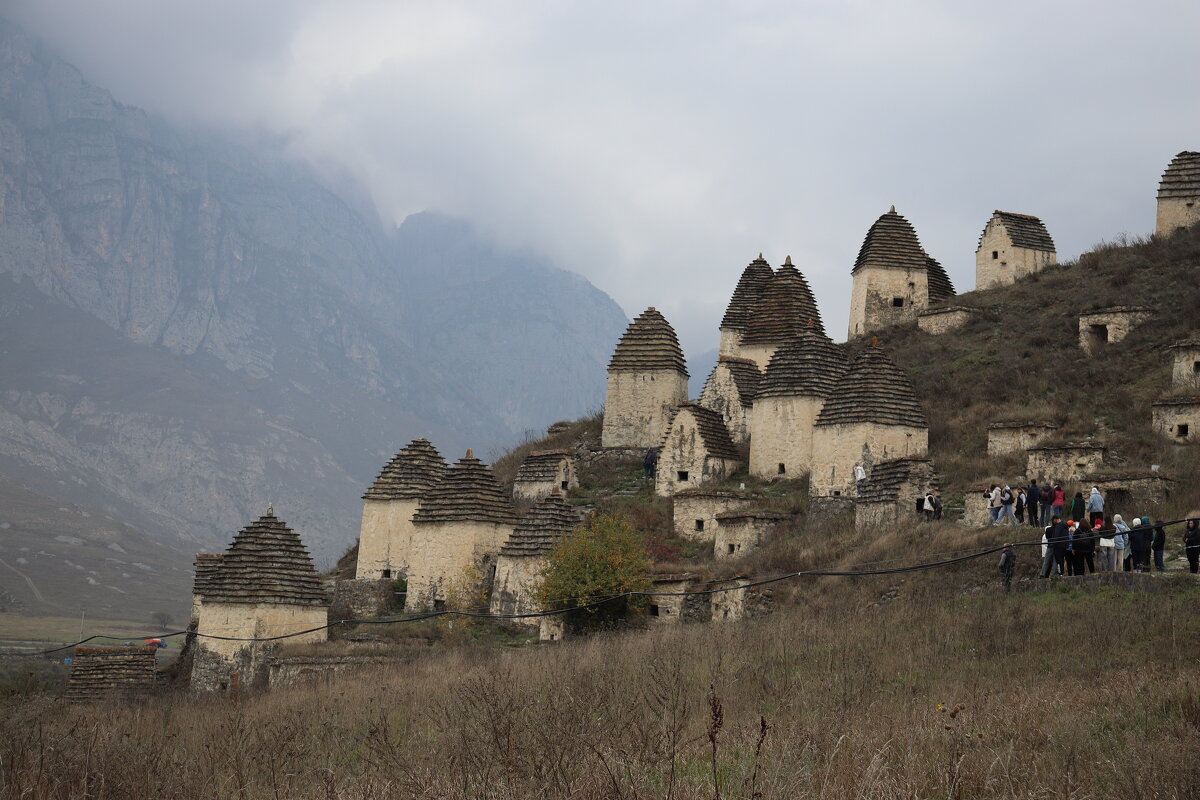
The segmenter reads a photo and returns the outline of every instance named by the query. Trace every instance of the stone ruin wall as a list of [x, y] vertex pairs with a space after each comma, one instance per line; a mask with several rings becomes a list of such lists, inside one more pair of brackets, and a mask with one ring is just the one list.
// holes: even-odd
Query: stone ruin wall
[[[730, 494], [718, 496], [703, 494], [695, 495], [684, 493], [673, 496], [672, 509], [673, 527], [677, 536], [685, 539], [712, 542], [718, 528], [717, 515], [726, 512], [744, 509], [752, 502], [752, 498], [738, 496]], [[697, 519], [703, 521], [705, 529], [701, 532], [695, 529]]]
[[1190, 198], [1182, 197], [1160, 198], [1157, 203], [1156, 224], [1155, 232], [1159, 235], [1169, 235], [1180, 229], [1189, 227], [1200, 222], [1200, 196]]
[[64, 696], [68, 702], [93, 702], [146, 693], [154, 689], [157, 682], [157, 648], [153, 646], [127, 646], [115, 647], [79, 646], [73, 650], [72, 665]]
[[962, 523], [972, 527], [987, 527], [990, 523], [989, 506], [990, 500], [984, 497], [983, 493], [988, 487], [978, 486], [967, 490], [964, 496], [964, 508]]
[[376, 578], [374, 579], [362, 579], [340, 580], [335, 583], [334, 594], [329, 613], [331, 619], [367, 619], [386, 615], [396, 604], [398, 599], [395, 588], [395, 578]]
[[[927, 270], [864, 267], [853, 274], [849, 332], [849, 339], [855, 339], [889, 326], [901, 324], [915, 319], [918, 312], [929, 306], [928, 275]], [[892, 303], [894, 297], [904, 298], [904, 307], [894, 307]]]
[[514, 499], [524, 501], [535, 502], [549, 496], [557, 489], [565, 494], [579, 485], [573, 459], [565, 456], [557, 468], [553, 479], [544, 481], [514, 481], [513, 488]]
[[271, 689], [307, 685], [318, 683], [329, 684], [342, 675], [369, 669], [387, 668], [394, 672], [402, 668], [408, 663], [408, 659], [385, 656], [352, 655], [348, 656], [309, 656], [280, 658], [274, 657], [268, 660], [268, 684]]
[[1049, 427], [1038, 425], [1031, 425], [1018, 427], [988, 428], [987, 451], [989, 456], [996, 457], [1011, 453], [1023, 452], [1035, 446], [1049, 437], [1055, 432], [1057, 426]]
[[742, 406], [737, 386], [730, 371], [722, 368], [718, 365], [706, 383], [698, 404], [721, 415], [731, 436], [732, 441], [736, 444], [744, 444], [750, 436], [750, 423], [749, 418], [752, 410]]
[[644, 372], [613, 371], [608, 374], [602, 438], [602, 447], [624, 447], [645, 448], [658, 446], [666, 432], [672, 409], [688, 400], [688, 378], [675, 370], [655, 370]]
[[413, 524], [412, 519], [419, 504], [418, 499], [394, 499], [390, 500], [364, 499], [360, 530], [358, 559], [355, 577], [359, 579], [381, 579], [385, 570], [390, 570], [392, 579], [407, 574], [409, 555], [412, 545]]
[[[534, 593], [541, 582], [541, 573], [549, 561], [546, 556], [516, 556], [500, 555], [497, 560], [495, 578], [493, 582], [490, 606], [490, 614], [521, 614], [535, 612], [541, 609], [534, 599]], [[537, 629], [540, 623], [540, 617], [521, 620], [511, 620], [510, 624]]]
[[816, 426], [814, 438], [813, 469], [810, 479], [810, 493], [815, 496], [854, 496], [853, 466], [857, 462], [874, 463], [909, 456], [925, 456], [928, 451], [928, 430], [924, 428], [868, 423], [854, 423]]
[[954, 331], [964, 326], [975, 311], [963, 308], [954, 308], [942, 310], [926, 312], [917, 316], [918, 329], [931, 335], [943, 335]]
[[924, 496], [930, 491], [935, 489], [931, 480], [924, 480], [911, 476], [903, 481], [898, 490], [897, 498], [893, 501], [881, 502], [858, 502], [855, 506], [855, 524], [857, 529], [880, 528], [889, 528], [899, 523], [912, 521], [919, 518], [916, 507], [916, 499]]
[[[267, 638], [317, 628], [328, 624], [328, 611], [324, 606], [203, 602], [197, 633], [239, 638]], [[190, 683], [191, 691], [198, 692], [226, 691], [233, 688], [235, 673], [239, 688], [246, 691], [267, 685], [269, 658], [277, 652], [280, 644], [230, 641], [197, 637]], [[284, 640], [291, 645], [327, 641], [327, 629]]]
[[743, 332], [722, 328], [720, 334], [718, 354], [718, 358], [723, 357], [742, 358], [746, 357], [741, 354], [741, 343]]
[[757, 618], [770, 613], [774, 604], [774, 598], [769, 586], [761, 587], [748, 587], [750, 580], [743, 578], [736, 578], [731, 580], [713, 582], [707, 588], [739, 587], [732, 590], [719, 592], [708, 595], [710, 613], [709, 618], [713, 621], [736, 621], [748, 618]]
[[1107, 344], [1117, 343], [1126, 338], [1133, 329], [1153, 316], [1147, 311], [1131, 311], [1094, 312], [1080, 315], [1078, 326], [1079, 346], [1090, 355], [1094, 355], [1101, 351], [1093, 344], [1092, 333], [1092, 325], [1103, 325], [1107, 327]]
[[767, 518], [758, 519], [748, 516], [735, 519], [719, 520], [715, 538], [713, 554], [716, 561], [739, 558], [761, 546], [781, 522], [779, 519]]
[[1046, 450], [1034, 449], [1027, 452], [1026, 479], [1048, 480], [1063, 483], [1082, 481], [1091, 473], [1099, 471], [1103, 466], [1104, 451], [1100, 449], [1080, 448]]
[[477, 581], [487, 581], [498, 552], [513, 530], [512, 526], [489, 522], [469, 521], [423, 522], [414, 526], [413, 545], [410, 558], [406, 611], [431, 611], [436, 600], [449, 601], [452, 593], [466, 593], [472, 596], [483, 591]]
[[1185, 346], [1173, 348], [1172, 385], [1178, 387], [1200, 388], [1200, 347]]
[[[825, 401], [821, 398], [778, 396], [757, 398], [752, 414], [749, 471], [753, 476], [765, 479], [798, 478], [810, 471], [813, 463], [814, 423]], [[779, 464], [784, 464], [785, 473], [779, 473]]]
[[[988, 289], [1015, 283], [1019, 279], [1040, 271], [1056, 263], [1056, 253], [1013, 246], [1009, 233], [994, 216], [988, 224], [976, 254], [976, 290]], [[997, 252], [998, 258], [992, 259], [992, 252]]]
[[[738, 468], [738, 462], [708, 455], [694, 415], [680, 411], [667, 438], [663, 441], [657, 467], [655, 491], [658, 495], [668, 497], [680, 491], [701, 486], [705, 483], [722, 480]], [[685, 470], [688, 474], [687, 481], [680, 481], [677, 474]]]
[[657, 580], [652, 583], [651, 591], [665, 594], [649, 598], [650, 605], [648, 617], [650, 626], [660, 626], [677, 624], [685, 619], [688, 596], [679, 593], [689, 591], [690, 580], [669, 581]]
[[[1152, 427], [1159, 434], [1173, 441], [1180, 442], [1191, 442], [1200, 440], [1200, 398], [1196, 398], [1194, 402], [1186, 403], [1152, 403]], [[1179, 425], [1188, 425], [1187, 436], [1179, 436]]]

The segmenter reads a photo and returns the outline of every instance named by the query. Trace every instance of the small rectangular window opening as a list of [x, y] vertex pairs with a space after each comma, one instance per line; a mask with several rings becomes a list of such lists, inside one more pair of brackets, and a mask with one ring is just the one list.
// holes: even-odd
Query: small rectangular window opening
[[564, 491], [568, 490], [569, 486], [569, 482], [565, 480], [560, 483], [560, 489]]
[[1189, 424], [1178, 424], [1176, 431], [1176, 436], [1179, 438], [1186, 438], [1189, 433]]
[[386, 579], [392, 577], [392, 573], [391, 569], [383, 569], [382, 572], [382, 577]]
[[677, 480], [680, 482], [687, 482], [689, 478], [689, 471], [677, 471]]
[[704, 532], [704, 527], [705, 521], [702, 519], [696, 519], [694, 528], [696, 532]]
[[444, 611], [446, 608], [446, 604], [444, 599], [434, 599], [434, 611]]
[[991, 256], [993, 260], [998, 260], [999, 255], [997, 251], [992, 251], [992, 256]]
[[778, 463], [778, 474], [786, 474], [786, 467], [784, 463]]
[[1196, 373], [1200, 373], [1200, 361], [1197, 361], [1193, 363], [1193, 372]]
[[726, 547], [728, 547], [728, 553], [731, 554], [735, 553], [736, 548], [734, 544], [730, 544]]
[[652, 617], [656, 617], [660, 616], [660, 607], [657, 605], [650, 605], [650, 614]]
[[840, 496], [841, 494], [840, 490], [835, 490], [833, 493], [834, 496]]
[[904, 306], [904, 299], [901, 297], [893, 297], [892, 302], [892, 306], [899, 308]]

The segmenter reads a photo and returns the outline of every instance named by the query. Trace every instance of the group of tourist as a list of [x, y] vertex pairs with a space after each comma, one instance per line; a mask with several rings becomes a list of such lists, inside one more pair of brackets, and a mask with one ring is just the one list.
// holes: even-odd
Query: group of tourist
[[[1097, 486], [1093, 486], [1085, 499], [1083, 492], [1076, 492], [1068, 505], [1067, 496], [1061, 484], [1031, 481], [1028, 487], [1013, 488], [1008, 485], [992, 485], [985, 493], [991, 524], [1027, 524], [1044, 527], [1040, 577], [1047, 578], [1054, 574], [1073, 576], [1097, 572], [1125, 571], [1136, 572], [1165, 571], [1164, 554], [1167, 536], [1163, 525], [1146, 516], [1136, 517], [1127, 523], [1119, 513], [1106, 518], [1105, 499]], [[1200, 519], [1188, 519], [1185, 524], [1182, 538], [1190, 572], [1200, 574]], [[1000, 571], [1004, 574], [1006, 563], [1002, 558]]]

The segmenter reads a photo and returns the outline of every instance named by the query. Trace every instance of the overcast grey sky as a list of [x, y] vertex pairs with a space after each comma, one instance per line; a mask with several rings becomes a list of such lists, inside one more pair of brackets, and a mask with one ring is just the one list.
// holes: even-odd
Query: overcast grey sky
[[613, 296], [631, 316], [654, 304], [674, 323], [690, 354], [716, 347], [716, 325], [741, 270], [761, 250], [774, 266], [789, 254], [812, 283], [829, 332], [844, 337], [853, 260], [868, 226], [892, 204], [911, 220], [928, 252], [943, 262], [960, 292], [973, 288], [976, 240], [993, 208], [1036, 214], [1045, 220], [1064, 260], [1105, 238], [1152, 231], [1157, 179], [1176, 151], [1200, 148], [1200, 2], [753, 2], [400, 2], [389, 0], [9, 0], [13, 14], [119, 99], [180, 120], [285, 133], [296, 155], [342, 166], [368, 187], [387, 221], [427, 208], [465, 217], [506, 242], [537, 247]]

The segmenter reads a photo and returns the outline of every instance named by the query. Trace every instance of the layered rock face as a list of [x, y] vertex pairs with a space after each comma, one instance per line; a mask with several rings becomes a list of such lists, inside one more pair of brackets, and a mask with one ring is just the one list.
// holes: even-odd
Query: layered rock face
[[330, 190], [306, 168], [284, 158], [282, 142], [243, 142], [182, 130], [117, 101], [8, 23], [0, 20], [0, 339], [0, 471], [63, 505], [75, 502], [161, 535], [189, 540], [173, 557], [186, 570], [186, 553], [213, 542], [270, 499], [313, 536], [313, 551], [326, 560], [353, 539], [359, 490], [399, 443], [426, 435], [444, 447], [496, 446], [551, 418], [581, 414], [599, 405], [606, 351], [627, 322], [616, 304], [584, 280], [528, 253], [505, 251], [482, 240], [464, 223], [430, 214], [412, 216], [395, 230], [381, 226], [373, 210]]

